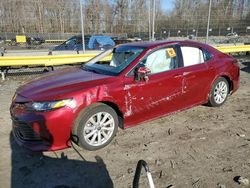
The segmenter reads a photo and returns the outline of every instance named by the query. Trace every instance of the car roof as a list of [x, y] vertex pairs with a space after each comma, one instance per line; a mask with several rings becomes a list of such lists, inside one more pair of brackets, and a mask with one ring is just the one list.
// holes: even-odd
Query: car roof
[[119, 45], [122, 46], [132, 46], [136, 47], [149, 48], [153, 48], [159, 46], [170, 44], [176, 44], [179, 42], [177, 41], [146, 41], [142, 42], [135, 42], [123, 44]]
[[212, 51], [216, 50], [212, 47], [204, 43], [189, 40], [177, 41], [168, 41], [164, 40], [162, 41], [153, 41], [137, 42], [129, 43], [118, 45], [119, 46], [123, 46], [140, 47], [149, 49], [154, 48], [155, 48], [167, 45], [177, 45], [175, 44], [184, 45], [190, 45], [200, 47], [207, 49], [211, 51]]
[[[67, 40], [71, 39], [76, 38], [82, 38], [82, 35], [75, 35], [71, 37]], [[85, 35], [84, 38], [90, 38], [92, 36], [90, 35]]]

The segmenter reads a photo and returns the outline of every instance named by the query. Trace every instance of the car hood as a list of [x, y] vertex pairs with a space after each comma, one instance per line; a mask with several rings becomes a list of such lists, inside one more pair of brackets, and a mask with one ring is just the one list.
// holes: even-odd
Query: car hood
[[33, 80], [18, 88], [16, 93], [22, 100], [26, 97], [27, 101], [37, 101], [52, 100], [56, 100], [64, 98], [69, 94], [88, 88], [103, 84], [103, 78], [106, 84], [111, 77], [112, 80], [113, 76], [111, 76], [85, 71], [80, 68], [68, 68], [70, 69], [65, 69], [58, 71], [51, 72], [44, 75]]

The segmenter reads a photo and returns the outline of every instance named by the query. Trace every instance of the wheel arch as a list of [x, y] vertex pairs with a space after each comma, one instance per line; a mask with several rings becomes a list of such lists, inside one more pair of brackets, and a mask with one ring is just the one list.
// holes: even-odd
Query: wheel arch
[[[117, 115], [118, 119], [118, 127], [121, 127], [119, 128], [124, 129], [123, 122], [123, 115], [119, 108], [115, 103], [108, 101], [97, 101], [85, 107], [80, 110], [79, 111], [74, 121], [74, 122], [71, 127], [71, 135], [70, 137], [72, 141], [78, 145], [79, 145], [79, 137], [77, 135], [77, 128], [82, 116], [85, 112], [102, 104], [103, 105], [105, 105], [113, 109]], [[93, 149], [88, 149], [91, 150]]]
[[209, 90], [207, 96], [206, 97], [206, 101], [208, 101], [210, 94], [210, 92], [212, 88], [214, 83], [217, 79], [221, 78], [221, 77], [226, 79], [229, 85], [229, 94], [232, 92], [234, 87], [233, 82], [230, 78], [231, 77], [226, 74], [222, 74], [217, 76], [216, 76], [211, 83], [210, 87], [209, 85]]
[[122, 129], [124, 129], [124, 118], [123, 114], [118, 105], [113, 102], [109, 101], [100, 101], [98, 102], [103, 103], [112, 108], [116, 112], [118, 116], [119, 124], [118, 126]]
[[233, 82], [228, 75], [222, 74], [224, 75], [219, 76], [226, 79], [229, 85], [229, 93], [231, 93], [232, 92], [234, 87]]
[[77, 115], [75, 119], [74, 123], [72, 127], [74, 127], [74, 124], [79, 121], [79, 119], [84, 112], [90, 108], [95, 106], [99, 104], [97, 103], [101, 103], [106, 105], [112, 108], [117, 114], [119, 122], [119, 128], [124, 129], [124, 118], [123, 114], [118, 105], [113, 102], [104, 100], [105, 101], [97, 101], [81, 109]]

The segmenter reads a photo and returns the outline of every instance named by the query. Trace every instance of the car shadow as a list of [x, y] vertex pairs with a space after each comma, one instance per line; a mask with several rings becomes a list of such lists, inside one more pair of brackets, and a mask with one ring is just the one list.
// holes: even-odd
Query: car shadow
[[241, 67], [241, 71], [243, 71], [249, 73], [250, 73], [250, 62], [244, 62], [240, 63], [244, 66]]
[[68, 159], [68, 157], [62, 151], [59, 157], [55, 152], [55, 158], [50, 157], [46, 156], [39, 152], [35, 153], [27, 150], [17, 144], [14, 139], [12, 133], [10, 135], [10, 144], [12, 152], [11, 155], [12, 164], [11, 179], [11, 188], [24, 188], [28, 187], [41, 188], [79, 188], [83, 187], [88, 188], [113, 188], [113, 183], [106, 168], [106, 166], [104, 162], [100, 156], [95, 156], [96, 162], [91, 162], [87, 161], [81, 156], [81, 160]]

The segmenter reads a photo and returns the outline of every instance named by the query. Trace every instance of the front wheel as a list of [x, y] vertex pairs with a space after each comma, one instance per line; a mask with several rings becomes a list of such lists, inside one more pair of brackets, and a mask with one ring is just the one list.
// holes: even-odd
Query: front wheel
[[102, 103], [97, 103], [93, 105], [84, 110], [84, 111], [80, 116], [79, 120], [75, 122], [75, 124], [72, 129], [72, 137], [74, 141], [75, 142], [80, 146], [88, 150], [95, 150], [100, 149], [104, 147], [110, 143], [114, 137], [117, 131], [118, 127], [118, 117], [115, 111], [110, 107]]
[[228, 82], [225, 78], [221, 77], [214, 82], [209, 95], [209, 99], [208, 104], [213, 107], [217, 107], [222, 105], [226, 100], [228, 96], [229, 90], [229, 86]]

